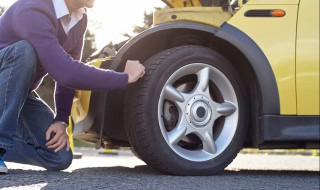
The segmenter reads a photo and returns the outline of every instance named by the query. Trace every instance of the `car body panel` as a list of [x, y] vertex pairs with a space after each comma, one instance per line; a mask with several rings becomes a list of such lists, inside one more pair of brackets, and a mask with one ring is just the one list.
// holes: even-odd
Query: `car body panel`
[[[71, 118], [75, 125], [73, 132], [74, 137], [75, 135], [76, 137], [78, 133], [81, 133], [90, 129], [93, 122], [92, 122], [89, 118], [90, 122], [83, 122], [89, 119], [88, 114], [90, 112], [89, 108], [93, 106], [90, 104], [93, 92], [92, 91], [76, 90], [75, 97], [74, 96], [71, 112]], [[109, 60], [110, 60], [109, 56], [108, 58], [95, 59], [87, 64], [89, 65], [100, 68], [103, 62]]]
[[[296, 29], [298, 5], [266, 5], [262, 4], [260, 5], [244, 5], [235, 16], [227, 22], [245, 33], [254, 41], [255, 41], [265, 54], [274, 72], [278, 87], [280, 99], [280, 106], [281, 114], [286, 115], [297, 115], [296, 98], [295, 64], [295, 49]], [[263, 18], [259, 17], [246, 17], [245, 14], [248, 10], [273, 10], [276, 9], [285, 10], [286, 14], [284, 17], [267, 17]]]
[[296, 5], [301, 1], [299, 0], [250, 0], [245, 4], [248, 5]]
[[[261, 109], [262, 114], [280, 114], [279, 92], [278, 91], [277, 85], [274, 74], [266, 57], [263, 52], [255, 42], [243, 32], [233, 26], [228, 24], [224, 24], [221, 28], [216, 34], [216, 36], [223, 39], [232, 44], [242, 52], [245, 56], [248, 61], [249, 61], [250, 65], [254, 71], [258, 85], [259, 91], [261, 95], [262, 107], [262, 111]], [[258, 62], [260, 64], [254, 64]]]
[[177, 0], [161, 0], [165, 3], [170, 7], [174, 8], [183, 7], [201, 7], [201, 3], [200, 0], [183, 0], [185, 1]]
[[219, 28], [223, 23], [231, 18], [231, 14], [232, 13], [223, 11], [221, 7], [189, 7], [185, 8], [178, 8], [166, 9], [160, 10], [155, 12], [154, 17], [154, 25], [159, 25], [157, 24], [176, 21], [188, 21], [206, 24], [212, 26]]
[[302, 0], [299, 9], [298, 19], [297, 38], [297, 53], [296, 57], [297, 65], [296, 67], [297, 71], [297, 107], [298, 115], [320, 115], [319, 100], [319, 34], [319, 0]]

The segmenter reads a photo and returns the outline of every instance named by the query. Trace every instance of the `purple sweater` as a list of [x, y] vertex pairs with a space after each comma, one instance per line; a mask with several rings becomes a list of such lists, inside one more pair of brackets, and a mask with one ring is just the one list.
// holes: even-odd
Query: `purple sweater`
[[57, 83], [55, 93], [56, 116], [54, 120], [68, 122], [74, 94], [74, 89], [85, 90], [104, 90], [123, 89], [127, 86], [128, 80], [128, 74], [100, 69], [86, 65], [78, 60], [80, 59], [83, 45], [83, 38], [87, 23], [87, 18], [85, 14], [83, 19], [69, 31], [69, 35], [66, 35], [60, 22], [56, 17], [52, 0], [17, 0], [0, 18], [0, 49], [21, 40], [28, 40], [34, 47], [38, 57], [38, 66], [36, 79], [31, 90], [36, 89], [44, 76], [48, 73]]

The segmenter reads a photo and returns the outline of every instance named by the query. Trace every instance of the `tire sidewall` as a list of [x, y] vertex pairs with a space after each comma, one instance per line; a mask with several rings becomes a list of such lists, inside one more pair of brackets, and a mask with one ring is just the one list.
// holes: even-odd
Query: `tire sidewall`
[[[144, 126], [150, 139], [152, 139], [149, 143], [157, 156], [160, 163], [169, 167], [174, 167], [174, 170], [181, 174], [194, 175], [207, 175], [224, 169], [234, 158], [242, 146], [246, 132], [246, 112], [243, 88], [240, 81], [241, 81], [234, 68], [223, 56], [212, 50], [204, 47], [196, 46], [184, 46], [180, 49], [175, 47], [175, 50], [168, 50], [165, 52], [171, 52], [164, 59], [160, 60], [147, 85], [150, 87], [148, 95], [144, 98], [145, 104], [143, 111], [145, 114], [146, 121]], [[209, 160], [200, 162], [196, 162], [185, 159], [180, 156], [172, 150], [163, 137], [159, 124], [158, 117], [158, 105], [162, 89], [171, 75], [176, 71], [182, 67], [194, 63], [203, 63], [214, 67], [224, 74], [232, 85], [237, 97], [239, 113], [237, 129], [232, 140], [225, 150], [215, 157]], [[146, 61], [146, 65], [147, 73], [149, 67], [156, 58], [152, 57], [150, 60]], [[152, 165], [145, 156], [141, 156], [143, 160]]]

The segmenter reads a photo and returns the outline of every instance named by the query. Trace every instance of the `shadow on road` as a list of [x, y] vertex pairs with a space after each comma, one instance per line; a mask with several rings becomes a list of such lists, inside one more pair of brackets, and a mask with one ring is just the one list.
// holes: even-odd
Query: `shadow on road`
[[74, 188], [79, 189], [180, 189], [184, 188], [189, 189], [213, 189], [213, 187], [237, 189], [252, 187], [285, 188], [298, 187], [306, 183], [309, 185], [307, 189], [319, 187], [319, 172], [301, 171], [275, 171], [247, 170], [233, 171], [227, 170], [223, 171], [216, 175], [210, 176], [172, 176], [162, 174], [145, 165], [133, 168], [121, 167], [111, 167], [89, 168], [79, 169], [75, 170], [71, 173], [67, 172], [59, 172], [39, 171], [12, 169], [8, 175], [0, 175], [0, 188], [11, 187], [17, 187], [22, 186], [28, 188], [33, 187], [37, 187], [37, 184], [42, 184], [41, 189], [70, 189]]

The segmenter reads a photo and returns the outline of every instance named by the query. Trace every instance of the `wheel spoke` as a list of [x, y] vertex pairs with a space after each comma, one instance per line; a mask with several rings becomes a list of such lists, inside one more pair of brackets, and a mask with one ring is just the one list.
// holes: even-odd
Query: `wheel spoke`
[[229, 102], [225, 102], [221, 104], [217, 107], [216, 111], [220, 114], [224, 116], [229, 116], [234, 113], [237, 109], [237, 107], [233, 104]]
[[185, 100], [181, 92], [180, 92], [172, 86], [170, 85], [166, 85], [164, 92], [164, 97], [169, 100], [173, 102], [184, 102]]
[[206, 67], [202, 69], [197, 73], [198, 79], [198, 86], [197, 88], [201, 90], [203, 92], [205, 92], [207, 90], [209, 82], [209, 71], [210, 71], [209, 67]]
[[188, 128], [186, 125], [181, 125], [175, 128], [167, 134], [168, 140], [171, 145], [176, 144], [185, 136]]
[[[161, 133], [163, 138], [171, 150], [181, 157], [187, 160], [198, 163], [208, 161], [214, 158], [220, 159], [219, 156], [224, 153], [226, 149], [233, 146], [232, 141], [236, 140], [236, 132], [239, 126], [239, 115], [240, 109], [238, 101], [241, 101], [238, 97], [237, 91], [232, 84], [234, 78], [229, 76], [233, 73], [222, 72], [219, 65], [212, 65], [205, 63], [197, 62], [187, 64], [178, 69], [171, 74], [163, 86], [158, 103], [158, 116]], [[216, 120], [222, 116], [222, 120]]]
[[215, 154], [217, 151], [216, 145], [213, 138], [212, 134], [209, 132], [205, 132], [203, 139], [204, 139], [203, 142], [203, 150], [211, 154]]

